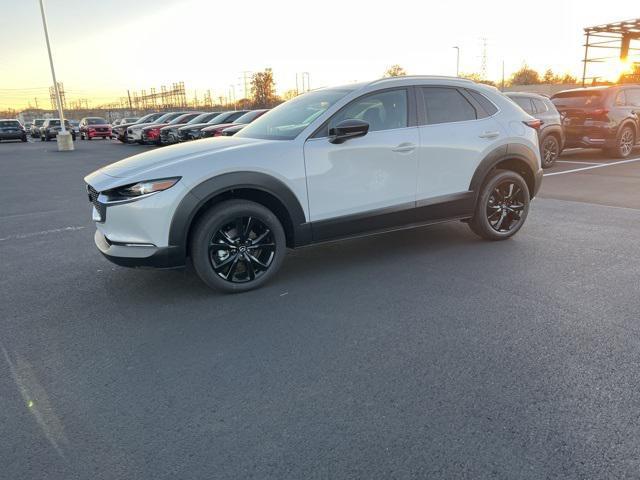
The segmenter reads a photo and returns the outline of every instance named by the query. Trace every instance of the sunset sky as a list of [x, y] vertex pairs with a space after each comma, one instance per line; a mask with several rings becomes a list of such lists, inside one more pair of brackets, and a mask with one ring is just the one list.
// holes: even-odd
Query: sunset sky
[[[525, 63], [541, 71], [549, 67], [560, 73], [581, 74], [583, 27], [637, 17], [640, 11], [635, 0], [541, 0], [534, 2], [459, 0], [455, 2], [435, 2], [398, 0], [387, 2], [325, 0], [321, 2], [245, 0], [241, 2], [196, 0], [46, 0], [49, 27], [58, 78], [67, 89], [67, 99], [88, 98], [92, 105], [116, 101], [129, 89], [133, 91], [184, 80], [190, 97], [211, 88], [214, 97], [227, 96], [232, 84], [239, 99], [243, 94], [242, 72], [272, 67], [279, 93], [295, 87], [296, 72], [310, 72], [312, 88], [380, 77], [388, 66], [398, 63], [411, 74], [455, 75], [456, 52], [452, 46], [461, 47], [461, 72], [479, 72], [483, 37], [487, 39], [488, 77], [498, 81], [504, 59], [507, 76]], [[51, 79], [37, 0], [0, 0], [0, 108], [22, 108], [37, 97], [40, 104], [49, 107], [47, 90]]]

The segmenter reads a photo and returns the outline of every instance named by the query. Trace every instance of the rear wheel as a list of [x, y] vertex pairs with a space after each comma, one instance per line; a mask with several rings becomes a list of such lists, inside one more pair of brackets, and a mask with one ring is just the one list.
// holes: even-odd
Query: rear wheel
[[230, 200], [221, 203], [208, 210], [197, 222], [192, 232], [190, 244], [193, 265], [198, 275], [208, 286], [228, 292], [243, 292], [259, 287], [269, 280], [281, 266], [286, 252], [286, 242], [284, 230], [278, 218], [267, 208], [257, 203], [246, 200]]
[[560, 153], [560, 143], [557, 137], [553, 134], [549, 134], [543, 138], [541, 145], [541, 149], [542, 165], [543, 168], [548, 168], [552, 167], [555, 163]]
[[622, 128], [618, 134], [616, 141], [616, 145], [608, 152], [619, 158], [625, 158], [629, 156], [632, 152], [633, 148], [635, 144], [635, 132], [632, 126], [627, 125]]
[[512, 171], [498, 170], [485, 181], [479, 194], [474, 213], [469, 225], [473, 232], [485, 239], [492, 240], [504, 240], [516, 234], [524, 223], [528, 213], [530, 199], [528, 187], [522, 176]]

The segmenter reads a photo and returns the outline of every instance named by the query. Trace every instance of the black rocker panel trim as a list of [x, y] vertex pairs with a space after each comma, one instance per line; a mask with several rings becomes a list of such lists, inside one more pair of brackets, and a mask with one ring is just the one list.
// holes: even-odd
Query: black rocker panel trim
[[415, 225], [471, 217], [473, 210], [473, 192], [462, 192], [454, 194], [441, 196], [414, 202], [409, 202], [389, 207], [319, 221], [312, 222], [313, 242], [319, 242], [338, 239], [372, 232], [381, 231]]
[[294, 239], [296, 246], [309, 243], [311, 239], [311, 231], [310, 226], [306, 221], [304, 212], [296, 196], [283, 182], [269, 175], [257, 172], [231, 172], [214, 177], [203, 182], [192, 189], [181, 202], [176, 210], [172, 219], [169, 235], [169, 245], [178, 247], [182, 253], [186, 257], [187, 238], [190, 227], [195, 216], [202, 206], [214, 197], [229, 191], [243, 189], [251, 189], [268, 193], [280, 201], [285, 207], [292, 222], [294, 231]]

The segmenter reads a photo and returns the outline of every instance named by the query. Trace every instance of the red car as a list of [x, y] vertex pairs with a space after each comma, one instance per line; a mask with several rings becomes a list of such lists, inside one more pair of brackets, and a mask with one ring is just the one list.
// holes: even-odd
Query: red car
[[260, 117], [262, 115], [268, 111], [268, 109], [262, 109], [258, 110], [249, 111], [234, 119], [230, 119], [225, 123], [218, 124], [207, 127], [201, 130], [201, 138], [205, 138], [221, 136], [223, 131], [227, 128], [239, 125], [245, 125]]
[[111, 125], [103, 118], [99, 117], [85, 117], [80, 121], [79, 130], [81, 139], [90, 140], [97, 137], [111, 139], [113, 138]]

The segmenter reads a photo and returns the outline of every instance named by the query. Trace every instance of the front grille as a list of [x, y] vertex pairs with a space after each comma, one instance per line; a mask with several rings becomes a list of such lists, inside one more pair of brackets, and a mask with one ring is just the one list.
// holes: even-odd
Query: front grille
[[98, 201], [99, 192], [92, 187], [91, 185], [87, 185], [87, 191], [90, 203], [95, 207], [100, 216], [101, 222], [104, 222], [106, 218], [106, 206]]
[[108, 128], [104, 127], [97, 127], [96, 130], [98, 132], [107, 132], [108, 130]]

